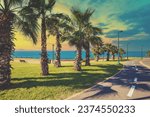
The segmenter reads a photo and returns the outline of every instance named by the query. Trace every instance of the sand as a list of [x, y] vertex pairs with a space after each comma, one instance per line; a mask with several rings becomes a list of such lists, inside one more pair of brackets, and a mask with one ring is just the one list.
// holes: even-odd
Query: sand
[[[39, 64], [40, 64], [40, 59], [36, 59], [28, 58], [14, 58], [13, 62], [14, 60], [14, 62], [26, 63]], [[75, 61], [73, 60], [60, 60], [64, 63], [73, 63]], [[22, 61], [23, 62], [21, 62], [21, 61]]]

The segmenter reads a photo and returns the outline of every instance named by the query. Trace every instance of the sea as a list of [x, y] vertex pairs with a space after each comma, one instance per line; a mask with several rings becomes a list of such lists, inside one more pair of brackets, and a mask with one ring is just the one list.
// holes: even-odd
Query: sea
[[[15, 51], [13, 55], [14, 58], [26, 58], [39, 59], [40, 57], [41, 52], [39, 51]], [[74, 60], [76, 55], [76, 51], [61, 51], [61, 59], [68, 60]], [[144, 57], [146, 56], [146, 52], [134, 51], [129, 51], [128, 54], [129, 57]], [[48, 51], [48, 58], [51, 59], [55, 59], [55, 52], [53, 51]], [[83, 51], [82, 54], [82, 58], [85, 59], [85, 51]], [[92, 52], [91, 52], [90, 56], [92, 60], [94, 57], [94, 56]], [[99, 56], [103, 57], [106, 57], [106, 53], [102, 55]], [[123, 56], [125, 57], [128, 55], [126, 54]]]

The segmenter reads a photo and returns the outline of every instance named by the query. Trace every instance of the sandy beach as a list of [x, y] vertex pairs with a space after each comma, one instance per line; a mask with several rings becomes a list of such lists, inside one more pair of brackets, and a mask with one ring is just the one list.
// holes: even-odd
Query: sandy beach
[[[14, 60], [14, 62], [28, 63], [36, 64], [40, 64], [40, 59], [36, 59], [28, 58], [14, 58], [13, 62]], [[63, 63], [73, 63], [75, 61], [73, 60], [62, 60]], [[23, 62], [21, 62], [21, 61], [22, 61]]]
[[[14, 58], [13, 62], [14, 61], [15, 62], [24, 63], [38, 64], [40, 64], [40, 59], [26, 58]], [[64, 63], [73, 63], [75, 61], [73, 60], [60, 60]], [[90, 61], [94, 61], [96, 60], [92, 60]], [[102, 61], [104, 60], [99, 60]], [[21, 62], [21, 61], [22, 61], [23, 62]]]

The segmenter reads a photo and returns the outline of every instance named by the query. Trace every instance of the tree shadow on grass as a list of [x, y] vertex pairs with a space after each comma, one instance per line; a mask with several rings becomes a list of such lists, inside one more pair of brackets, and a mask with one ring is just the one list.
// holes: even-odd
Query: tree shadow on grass
[[[101, 73], [95, 72], [93, 73], [94, 70], [92, 68], [90, 73], [90, 69], [87, 70], [85, 69], [80, 73], [81, 72], [73, 73], [53, 73], [50, 75], [46, 77], [34, 77], [16, 78], [12, 78], [12, 83], [10, 87], [8, 89], [25, 88], [29, 89], [27, 88], [40, 87], [38, 86], [45, 87], [52, 87], [63, 86], [72, 87], [74, 89], [84, 89], [92, 86], [97, 83], [95, 82], [102, 81], [106, 78], [111, 76], [114, 73], [118, 71], [117, 66], [113, 65], [102, 65], [104, 66], [99, 66], [97, 67], [102, 67], [102, 71], [107, 73]], [[113, 72], [111, 68], [112, 67], [114, 68]], [[100, 68], [99, 70], [101, 71]]]
[[66, 86], [71, 87], [77, 89], [83, 89], [88, 87], [94, 85], [95, 81], [99, 79], [103, 80], [105, 78], [100, 78], [100, 76], [91, 77], [89, 74], [84, 73], [84, 75], [82, 74], [70, 73], [66, 74], [62, 73], [60, 74], [56, 74], [51, 77], [45, 78], [39, 77], [38, 79], [36, 78], [27, 78], [26, 81], [23, 77], [23, 79], [12, 79], [13, 82], [17, 82], [11, 85], [10, 89], [21, 88], [29, 88], [41, 86], [44, 87]]
[[73, 66], [71, 65], [66, 65], [68, 66], [63, 65], [60, 67], [58, 68], [72, 68], [73, 70]]

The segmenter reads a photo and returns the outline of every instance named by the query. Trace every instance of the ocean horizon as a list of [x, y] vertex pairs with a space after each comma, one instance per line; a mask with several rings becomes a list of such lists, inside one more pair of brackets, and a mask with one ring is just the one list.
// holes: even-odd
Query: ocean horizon
[[[39, 59], [40, 57], [40, 55], [41, 51], [24, 51], [20, 50], [22, 51], [19, 50], [18, 52], [18, 50], [14, 52], [13, 55], [14, 58], [28, 58]], [[75, 59], [76, 53], [76, 51], [61, 51], [61, 59], [70, 60], [71, 60]], [[137, 51], [129, 51], [128, 54], [129, 57], [141, 57], [141, 52]], [[55, 59], [55, 52], [51, 51], [48, 51], [48, 58], [51, 59]], [[82, 54], [82, 58], [85, 59], [85, 51], [83, 51]], [[90, 58], [93, 59], [94, 57], [93, 53], [91, 51], [90, 56]], [[142, 56], [145, 57], [146, 55], [146, 51], [145, 53], [144, 51]], [[102, 57], [106, 57], [106, 54], [102, 55], [100, 56]], [[126, 54], [123, 56], [125, 57], [128, 55]]]

